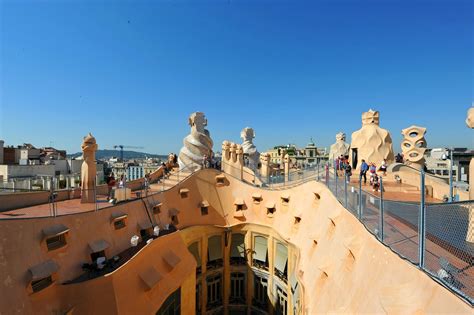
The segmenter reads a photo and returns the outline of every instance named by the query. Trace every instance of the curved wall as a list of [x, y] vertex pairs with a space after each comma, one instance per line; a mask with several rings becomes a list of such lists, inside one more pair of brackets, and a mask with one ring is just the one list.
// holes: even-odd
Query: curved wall
[[[0, 220], [0, 288], [0, 310], [5, 313], [17, 311], [25, 313], [50, 314], [53, 310], [64, 312], [72, 309], [74, 313], [97, 313], [106, 309], [109, 313], [129, 313], [134, 310], [144, 314], [156, 312], [158, 305], [181, 284], [182, 314], [193, 313], [194, 306], [195, 274], [195, 260], [186, 248], [199, 232], [208, 230], [205, 226], [229, 227], [245, 224], [248, 232], [262, 230], [287, 242], [290, 248], [298, 249], [300, 260], [294, 259], [296, 250], [289, 251], [289, 265], [293, 264], [304, 293], [302, 299], [304, 313], [405, 313], [425, 312], [470, 313], [472, 308], [409, 263], [403, 260], [376, 240], [352, 215], [341, 206], [326, 187], [316, 182], [310, 182], [287, 190], [271, 191], [258, 189], [227, 176], [223, 186], [216, 184], [216, 171], [203, 169], [169, 191], [147, 198], [151, 204], [162, 203], [161, 212], [155, 215], [140, 199], [95, 212], [49, 218]], [[138, 223], [149, 221], [162, 227], [171, 221], [171, 213], [177, 213], [179, 232], [155, 240], [125, 265], [110, 275], [74, 285], [59, 285], [81, 274], [81, 263], [90, 261], [88, 243], [102, 238], [108, 242], [107, 256], [111, 257], [129, 247], [130, 236], [138, 233]], [[30, 277], [27, 269], [49, 259], [55, 260], [60, 267], [55, 284], [37, 293], [28, 293]], [[46, 251], [41, 229], [60, 222], [69, 228], [68, 246], [51, 252]], [[138, 276], [152, 259], [154, 268], [164, 277], [153, 289], [145, 290], [137, 281]], [[172, 248], [180, 262], [176, 268], [166, 272], [160, 260], [160, 254]], [[120, 211], [128, 215], [126, 229], [114, 230], [111, 220], [112, 212]], [[202, 215], [200, 205], [204, 200], [209, 204], [208, 215]], [[234, 204], [243, 202], [243, 211], [237, 211]], [[267, 216], [267, 208], [274, 206], [276, 211]], [[253, 198], [256, 193], [263, 199], [257, 204]], [[183, 187], [189, 190], [186, 198], [182, 197]]]

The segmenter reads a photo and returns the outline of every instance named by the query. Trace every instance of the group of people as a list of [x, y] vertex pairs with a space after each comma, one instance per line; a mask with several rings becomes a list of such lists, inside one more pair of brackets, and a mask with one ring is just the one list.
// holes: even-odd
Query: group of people
[[[107, 200], [109, 200], [113, 198], [113, 188], [117, 186], [117, 183], [113, 172], [111, 172], [107, 178], [106, 182], [108, 187], [108, 195]], [[118, 185], [118, 188], [125, 188], [126, 183], [126, 179], [125, 175], [121, 175]]]
[[203, 156], [202, 165], [203, 168], [209, 168], [220, 169], [221, 165], [220, 164], [220, 159], [216, 159], [213, 152], [212, 151], [210, 155], [205, 155]]
[[177, 165], [178, 161], [178, 156], [174, 153], [169, 153], [168, 157], [168, 161], [169, 163], [175, 165], [173, 166]]
[[350, 183], [350, 178], [352, 175], [352, 168], [349, 162], [349, 160], [348, 156], [345, 156], [341, 155], [336, 159], [335, 164], [336, 172], [336, 176], [339, 176], [343, 174], [347, 183]]
[[[363, 184], [367, 184], [367, 172], [370, 176], [369, 182], [372, 187], [374, 192], [378, 192], [380, 189], [380, 178], [377, 172], [377, 167], [375, 163], [371, 162], [369, 164], [364, 160], [361, 161], [359, 179], [361, 182], [363, 178]], [[344, 176], [347, 183], [350, 183], [350, 179], [352, 175], [352, 168], [349, 162], [348, 156], [340, 155], [335, 161], [336, 176]], [[386, 176], [387, 168], [387, 161], [388, 160], [384, 159], [379, 167], [378, 171], [382, 172], [382, 176]]]
[[[375, 163], [371, 162], [370, 165], [365, 162], [367, 161], [363, 160], [362, 161], [360, 171], [359, 179], [361, 182], [363, 177], [365, 185], [367, 182], [367, 172], [369, 172], [370, 176], [370, 180], [369, 182], [372, 187], [374, 192], [378, 192], [380, 189], [380, 180]], [[387, 167], [387, 163], [386, 159], [384, 159], [381, 164], [379, 171], [381, 171], [384, 177], [385, 175], [386, 177]]]

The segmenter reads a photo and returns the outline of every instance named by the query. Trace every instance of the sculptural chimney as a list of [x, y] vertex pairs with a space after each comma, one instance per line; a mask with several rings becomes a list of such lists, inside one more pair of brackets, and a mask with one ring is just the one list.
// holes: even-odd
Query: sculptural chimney
[[253, 129], [249, 127], [247, 127], [242, 130], [240, 135], [243, 141], [242, 146], [241, 144], [243, 151], [244, 155], [247, 156], [248, 160], [248, 167], [253, 170], [256, 170], [258, 167], [260, 157], [260, 153], [257, 150], [257, 149], [253, 143], [253, 139], [255, 138], [255, 133]]
[[209, 131], [204, 127], [207, 126], [207, 120], [203, 112], [195, 112], [190, 115], [188, 122], [191, 128], [190, 134], [183, 139], [183, 146], [178, 157], [178, 161], [180, 169], [187, 167], [194, 169], [197, 169], [202, 167], [204, 156], [211, 156], [213, 144]]
[[352, 134], [352, 139], [350, 147], [350, 155], [349, 160], [353, 169], [359, 169], [363, 158], [368, 163], [374, 163], [379, 167], [384, 159], [387, 161], [387, 166], [394, 162], [394, 156], [391, 137], [389, 132], [379, 126], [380, 117], [379, 112], [371, 109], [370, 110], [362, 114], [362, 128]]
[[415, 168], [419, 170], [423, 169], [425, 160], [424, 155], [427, 145], [425, 138], [426, 128], [421, 127], [417, 126], [412, 126], [402, 130], [402, 135], [405, 137], [402, 141], [401, 148], [403, 153], [405, 165]]
[[96, 163], [95, 154], [99, 146], [96, 144], [96, 140], [90, 132], [84, 139], [81, 147], [83, 154], [83, 162], [81, 168], [81, 203], [96, 203], [96, 190], [95, 192], [96, 184]]

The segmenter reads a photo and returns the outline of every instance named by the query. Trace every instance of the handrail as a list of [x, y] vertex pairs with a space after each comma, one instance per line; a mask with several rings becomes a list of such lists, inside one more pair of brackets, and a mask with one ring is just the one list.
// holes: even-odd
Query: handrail
[[[296, 186], [318, 178], [318, 175], [322, 177], [324, 168], [324, 164], [316, 164], [315, 166], [301, 169], [289, 174], [288, 176], [288, 180], [285, 180], [285, 175], [269, 176], [268, 180], [264, 178], [261, 174], [258, 169], [251, 173], [250, 173], [243, 168], [241, 169], [227, 163], [224, 163], [226, 167], [232, 169], [236, 171], [236, 173], [241, 172], [257, 178], [261, 181], [262, 185], [260, 186], [255, 183], [248, 183], [253, 186], [268, 190], [279, 190], [288, 188]], [[241, 177], [238, 177], [231, 173], [222, 170], [223, 173], [237, 179], [237, 180], [242, 181]], [[297, 179], [294, 179], [296, 173], [299, 175]], [[275, 177], [279, 178], [276, 182], [274, 179]], [[243, 181], [247, 183], [249, 181]]]
[[[465, 235], [460, 235], [459, 231], [465, 229], [469, 223], [467, 218], [474, 200], [449, 203], [441, 203], [420, 205], [420, 202], [407, 202], [386, 200], [383, 195], [377, 196], [363, 190], [360, 185], [356, 192], [351, 192], [341, 188], [340, 180], [345, 180], [345, 175], [337, 179], [333, 171], [331, 176], [326, 183], [327, 187], [342, 206], [357, 218], [368, 231], [383, 245], [391, 250], [400, 257], [417, 266], [434, 280], [442, 285], [464, 301], [474, 307], [474, 298], [469, 288], [474, 282], [474, 278], [463, 271], [469, 268], [473, 268], [472, 261], [474, 254], [471, 247], [466, 245]], [[428, 264], [423, 264], [423, 258], [428, 251], [436, 250], [432, 254], [445, 259], [444, 266], [440, 260], [439, 266]], [[409, 229], [423, 241], [404, 243], [410, 238], [400, 239], [398, 235], [405, 235], [404, 228]], [[347, 204], [343, 201], [349, 196], [352, 201]], [[413, 256], [414, 246], [418, 251], [417, 256]], [[387, 234], [387, 238], [381, 235], [382, 230]], [[389, 224], [390, 229], [384, 229], [385, 224]], [[421, 227], [426, 228], [424, 233]], [[462, 268], [452, 267], [455, 265]], [[467, 286], [467, 290], [462, 289]]]

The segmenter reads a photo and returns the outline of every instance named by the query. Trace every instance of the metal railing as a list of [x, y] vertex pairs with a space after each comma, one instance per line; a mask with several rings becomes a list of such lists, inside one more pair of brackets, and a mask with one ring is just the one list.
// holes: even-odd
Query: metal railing
[[275, 171], [267, 176], [264, 176], [259, 169], [253, 170], [238, 167], [224, 163], [223, 164], [226, 175], [230, 176], [243, 181], [249, 184], [263, 189], [274, 190], [284, 189], [302, 184], [303, 183], [314, 180], [318, 180], [324, 177], [324, 164], [317, 164], [296, 169], [290, 169], [290, 173], [286, 176], [279, 171]]
[[[134, 201], [140, 199], [159, 194], [170, 189], [179, 184], [190, 176], [195, 170], [189, 165], [173, 173], [171, 169], [160, 177], [148, 182], [125, 182], [123, 187], [115, 186], [111, 193], [110, 188], [106, 185], [94, 185], [92, 189], [84, 190], [80, 188], [68, 189], [55, 189], [56, 185], [50, 185], [51, 189], [33, 191], [43, 195], [35, 197], [39, 200], [35, 204], [18, 208], [14, 208], [0, 212], [0, 219], [26, 218], [31, 216], [38, 217], [54, 217], [73, 213], [98, 211], [115, 205], [119, 203]], [[82, 197], [86, 198], [88, 202], [81, 202]], [[166, 185], [164, 184], [168, 181], [171, 181]], [[173, 180], [169, 180], [171, 176]]]
[[420, 202], [409, 202], [384, 199], [383, 176], [380, 176], [380, 188], [378, 192], [372, 193], [365, 191], [370, 185], [365, 186], [360, 179], [357, 184], [349, 183], [332, 169], [327, 168], [324, 182], [340, 203], [362, 223], [370, 233], [386, 246], [403, 258], [411, 262], [454, 293], [473, 306], [474, 303], [474, 200], [468, 201], [444, 203], [425, 203], [425, 173], [420, 171], [420, 184], [419, 188]]
[[[371, 193], [370, 184], [363, 184], [361, 178], [355, 183], [348, 180], [342, 173], [338, 176], [336, 171], [328, 165], [320, 165], [315, 167], [299, 170], [286, 176], [282, 175], [273, 176], [265, 180], [258, 171], [249, 175], [261, 180], [261, 188], [274, 190], [283, 189], [310, 181], [315, 180], [325, 184], [340, 203], [362, 223], [370, 233], [374, 235], [379, 241], [403, 258], [412, 263], [425, 272], [436, 281], [473, 306], [474, 300], [474, 200], [460, 202], [440, 203], [426, 203], [425, 196], [425, 173], [420, 171], [419, 201], [413, 202], [386, 199], [384, 195], [384, 177], [379, 175], [379, 190]], [[235, 168], [225, 174], [238, 178], [235, 174]]]

